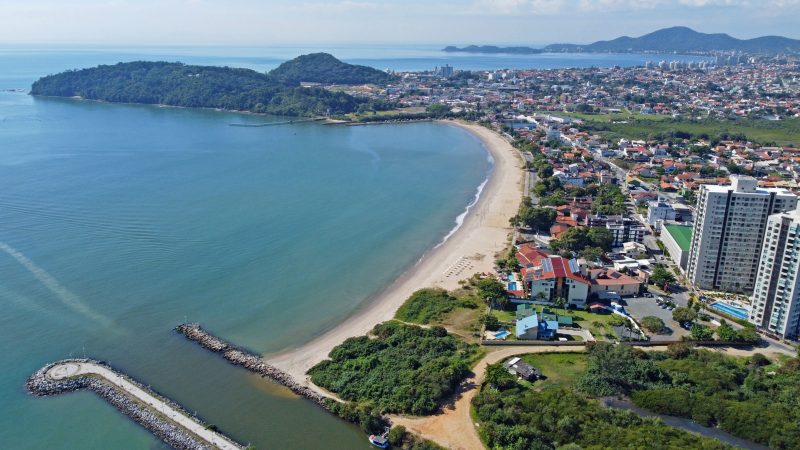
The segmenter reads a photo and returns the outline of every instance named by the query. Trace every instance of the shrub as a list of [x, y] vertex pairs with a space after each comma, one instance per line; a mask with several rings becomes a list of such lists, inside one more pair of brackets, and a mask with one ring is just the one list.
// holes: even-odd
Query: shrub
[[656, 333], [660, 333], [665, 332], [666, 326], [663, 320], [657, 317], [653, 316], [647, 316], [641, 319], [641, 323], [642, 327], [651, 332]]
[[395, 317], [399, 320], [412, 323], [427, 324], [441, 319], [444, 314], [453, 310], [457, 304], [456, 299], [449, 294], [446, 290], [437, 288], [429, 288], [416, 291], [397, 311]]

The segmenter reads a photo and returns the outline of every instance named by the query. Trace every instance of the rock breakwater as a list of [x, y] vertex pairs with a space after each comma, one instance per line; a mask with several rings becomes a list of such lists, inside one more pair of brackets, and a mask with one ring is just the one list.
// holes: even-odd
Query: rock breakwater
[[241, 366], [263, 377], [271, 380], [288, 388], [294, 393], [311, 401], [323, 408], [330, 411], [329, 400], [324, 396], [307, 386], [301, 384], [287, 373], [269, 364], [260, 357], [237, 347], [209, 333], [198, 324], [181, 324], [174, 329], [190, 340], [213, 352], [221, 354], [227, 360], [233, 364]]
[[48, 364], [30, 376], [26, 382], [26, 388], [32, 394], [38, 396], [49, 396], [86, 389], [91, 390], [114, 406], [118, 410], [151, 432], [165, 443], [178, 450], [210, 450], [220, 448], [244, 449], [244, 447], [221, 435], [215, 436], [220, 438], [219, 446], [213, 437], [210, 444], [160, 413], [148, 407], [139, 399], [135, 399], [120, 387], [111, 383], [100, 375], [82, 372], [75, 368], [88, 365], [107, 370], [117, 376], [124, 377], [124, 381], [147, 393], [193, 421], [200, 427], [207, 425], [195, 418], [174, 402], [154, 392], [137, 381], [114, 370], [106, 364], [91, 359], [68, 359]]

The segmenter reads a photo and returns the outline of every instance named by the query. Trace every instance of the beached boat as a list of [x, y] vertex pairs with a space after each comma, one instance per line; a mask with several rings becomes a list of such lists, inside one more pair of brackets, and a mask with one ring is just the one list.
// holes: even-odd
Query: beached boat
[[373, 445], [379, 448], [384, 449], [389, 448], [389, 443], [386, 434], [380, 435], [373, 435], [375, 434], [369, 436], [369, 442]]

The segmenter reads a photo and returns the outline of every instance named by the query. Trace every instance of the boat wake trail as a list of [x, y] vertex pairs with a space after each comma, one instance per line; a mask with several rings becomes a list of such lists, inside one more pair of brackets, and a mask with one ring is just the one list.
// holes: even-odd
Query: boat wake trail
[[5, 243], [0, 241], [0, 250], [6, 253], [24, 267], [61, 301], [64, 305], [87, 318], [104, 326], [109, 327], [112, 325], [112, 321], [106, 317], [98, 313], [87, 305], [76, 295], [63, 286], [45, 270], [37, 265], [22, 253]]

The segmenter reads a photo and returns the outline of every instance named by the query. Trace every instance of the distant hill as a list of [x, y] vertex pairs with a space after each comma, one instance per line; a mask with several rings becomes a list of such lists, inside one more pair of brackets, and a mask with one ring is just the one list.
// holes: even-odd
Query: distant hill
[[543, 50], [530, 47], [521, 46], [501, 47], [490, 45], [483, 45], [481, 46], [473, 45], [463, 47], [447, 46], [441, 51], [448, 52], [479, 53], [488, 54], [538, 54], [543, 52]]
[[382, 71], [370, 67], [345, 63], [326, 53], [314, 53], [300, 56], [284, 63], [269, 73], [271, 77], [281, 81], [294, 83], [305, 82], [312, 82], [330, 84], [345, 84], [349, 85], [366, 84], [385, 84], [394, 80], [393, 76]]
[[187, 107], [198, 107], [297, 116], [311, 116], [324, 114], [329, 111], [334, 114], [354, 112], [365, 100], [357, 99], [344, 93], [334, 92], [319, 88], [304, 88], [290, 81], [280, 81], [268, 75], [251, 70], [223, 67], [187, 65], [180, 63], [138, 61], [65, 72], [40, 78], [32, 86], [31, 95], [73, 97], [110, 102], [153, 104]]
[[737, 51], [749, 53], [800, 53], [800, 40], [776, 36], [767, 36], [744, 40], [735, 38], [723, 33], [713, 34], [701, 33], [686, 27], [674, 27], [662, 29], [636, 38], [625, 36], [607, 41], [600, 41], [587, 45], [565, 44], [555, 44], [544, 47], [545, 52], [656, 52], [669, 53], [674, 52], [683, 53], [721, 51]]

